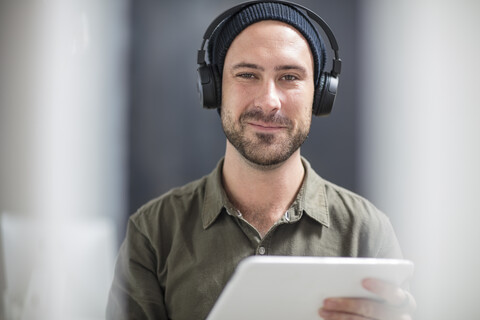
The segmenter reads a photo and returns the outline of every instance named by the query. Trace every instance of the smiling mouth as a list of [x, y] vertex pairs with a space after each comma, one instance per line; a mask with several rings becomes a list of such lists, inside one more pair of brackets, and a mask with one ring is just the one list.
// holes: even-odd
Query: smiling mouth
[[264, 123], [252, 122], [248, 122], [249, 125], [258, 130], [263, 131], [276, 131], [286, 129], [287, 127], [283, 125], [271, 123]]
[[291, 121], [287, 118], [278, 114], [265, 115], [263, 111], [258, 109], [253, 109], [243, 113], [240, 117], [239, 122], [252, 128], [257, 131], [266, 132], [272, 132], [284, 130], [289, 129], [292, 125]]

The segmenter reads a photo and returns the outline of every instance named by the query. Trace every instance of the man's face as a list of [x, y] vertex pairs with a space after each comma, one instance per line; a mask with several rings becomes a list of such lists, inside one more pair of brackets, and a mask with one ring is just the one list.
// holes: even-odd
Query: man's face
[[256, 165], [268, 166], [282, 163], [297, 151], [306, 138], [310, 129], [314, 91], [313, 68], [313, 58], [307, 42], [297, 30], [287, 24], [276, 21], [267, 20], [253, 24], [245, 29], [235, 38], [226, 55], [223, 72], [222, 89], [222, 125], [228, 141], [245, 158]]

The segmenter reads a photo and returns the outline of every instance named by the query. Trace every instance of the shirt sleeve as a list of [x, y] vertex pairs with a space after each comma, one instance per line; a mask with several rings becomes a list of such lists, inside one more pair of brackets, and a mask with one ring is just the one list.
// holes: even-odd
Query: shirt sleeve
[[166, 308], [164, 302], [164, 294], [157, 278], [156, 271], [157, 260], [155, 252], [148, 238], [139, 229], [131, 218], [128, 224], [126, 237], [120, 248], [116, 263], [114, 277], [110, 291], [108, 301], [106, 312], [106, 320], [112, 320], [133, 319], [138, 320], [149, 319], [168, 320]]
[[378, 250], [375, 254], [375, 257], [380, 258], [385, 258], [402, 259], [403, 257], [402, 251], [399, 242], [397, 238], [393, 227], [389, 219], [385, 216], [382, 222], [380, 230], [379, 229], [378, 234], [381, 234], [381, 245]]

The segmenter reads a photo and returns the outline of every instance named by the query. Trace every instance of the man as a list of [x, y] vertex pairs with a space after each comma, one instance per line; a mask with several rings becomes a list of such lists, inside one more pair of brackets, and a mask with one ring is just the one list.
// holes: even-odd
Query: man
[[[107, 310], [108, 319], [205, 319], [240, 260], [253, 254], [401, 258], [400, 248], [388, 219], [365, 199], [320, 178], [300, 154], [300, 147], [307, 137], [310, 127], [315, 93], [321, 80], [325, 56], [322, 42], [309, 20], [296, 7], [278, 3], [259, 2], [245, 7], [231, 16], [215, 32], [209, 40], [209, 56], [221, 79], [221, 122], [227, 138], [225, 156], [211, 174], [151, 201], [130, 218], [126, 237], [119, 254]], [[415, 303], [408, 292], [374, 279], [366, 279], [363, 285], [384, 300], [333, 298], [319, 302], [319, 319], [411, 319], [409, 313]]]

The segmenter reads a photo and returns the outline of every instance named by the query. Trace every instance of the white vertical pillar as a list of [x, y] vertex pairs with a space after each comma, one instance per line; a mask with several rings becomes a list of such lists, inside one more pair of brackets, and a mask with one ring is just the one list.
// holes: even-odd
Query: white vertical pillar
[[[102, 319], [112, 272], [112, 264], [115, 253], [115, 216], [124, 214], [126, 154], [126, 58], [127, 22], [126, 1], [54, 0], [28, 3], [12, 0], [1, 3], [0, 65], [4, 67], [0, 77], [1, 114], [0, 165], [0, 212], [4, 229], [1, 240], [6, 268], [6, 282], [7, 319]], [[20, 274], [15, 259], [26, 260], [12, 248], [17, 248], [22, 241], [32, 265]], [[25, 288], [16, 287], [20, 282]]]
[[416, 262], [416, 274], [412, 287], [419, 304], [418, 319], [477, 319], [480, 315], [480, 305], [476, 302], [480, 285], [480, 258], [476, 248], [480, 241], [480, 206], [477, 194], [480, 190], [480, 116], [478, 76], [480, 72], [480, 39], [476, 33], [480, 28], [480, 2], [466, 0], [456, 1], [409, 0], [405, 1], [363, 1], [362, 67], [361, 134], [361, 181], [370, 198], [392, 217], [407, 258]]

